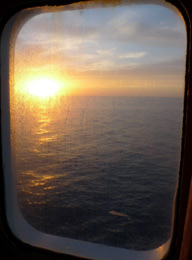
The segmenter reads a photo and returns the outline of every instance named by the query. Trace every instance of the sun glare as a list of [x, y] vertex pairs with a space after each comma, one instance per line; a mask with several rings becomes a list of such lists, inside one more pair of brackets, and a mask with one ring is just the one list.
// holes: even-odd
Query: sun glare
[[37, 79], [32, 80], [27, 84], [26, 88], [27, 92], [32, 95], [39, 97], [46, 98], [51, 97], [57, 94], [60, 88], [60, 86], [59, 82], [53, 79], [43, 78], [39, 78]]

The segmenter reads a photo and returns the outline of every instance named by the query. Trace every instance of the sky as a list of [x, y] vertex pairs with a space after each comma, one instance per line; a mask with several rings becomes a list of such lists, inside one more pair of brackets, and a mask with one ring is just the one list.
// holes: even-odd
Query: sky
[[67, 95], [144, 96], [169, 96], [182, 97], [184, 92], [185, 57], [186, 55], [186, 34], [185, 25], [180, 16], [172, 9], [160, 5], [148, 4], [143, 5], [120, 5], [108, 7], [85, 8], [38, 14], [27, 21], [21, 29], [17, 37], [15, 48], [15, 77], [16, 85], [24, 89], [27, 83], [33, 79], [42, 77], [46, 78], [51, 77], [60, 81], [62, 85], [62, 94]]

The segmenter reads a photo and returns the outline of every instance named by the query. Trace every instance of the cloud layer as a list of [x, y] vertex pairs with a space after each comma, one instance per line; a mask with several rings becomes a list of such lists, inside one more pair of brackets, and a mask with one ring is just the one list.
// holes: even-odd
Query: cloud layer
[[101, 77], [101, 73], [107, 77], [128, 79], [135, 80], [139, 77], [148, 78], [152, 78], [156, 77], [157, 81], [164, 76], [166, 78], [175, 76], [177, 82], [184, 79], [186, 44], [186, 33], [184, 24], [176, 14], [171, 10], [162, 6], [152, 5], [138, 5], [134, 6], [122, 6], [112, 7], [108, 9], [101, 8], [66, 11], [59, 13], [48, 13], [37, 15], [26, 23], [18, 35], [16, 47], [16, 62], [31, 69], [49, 67], [56, 67], [65, 74], [72, 74], [76, 77], [84, 76]]

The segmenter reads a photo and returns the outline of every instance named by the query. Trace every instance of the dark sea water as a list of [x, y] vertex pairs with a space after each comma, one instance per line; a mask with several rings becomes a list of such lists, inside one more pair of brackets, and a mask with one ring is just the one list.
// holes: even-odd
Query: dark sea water
[[17, 181], [19, 206], [23, 215], [32, 226], [45, 233], [128, 249], [143, 250], [153, 249], [161, 245], [169, 239], [171, 235], [174, 199], [179, 171], [183, 105], [181, 98], [152, 98], [120, 97], [62, 97], [54, 104], [48, 101], [38, 105], [20, 104], [19, 112], [15, 112], [16, 126], [14, 130], [14, 148], [16, 152], [15, 164], [17, 169]]

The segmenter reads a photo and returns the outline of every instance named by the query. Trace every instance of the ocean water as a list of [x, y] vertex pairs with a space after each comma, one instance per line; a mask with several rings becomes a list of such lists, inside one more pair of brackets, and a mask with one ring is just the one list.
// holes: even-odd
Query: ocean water
[[181, 98], [110, 97], [62, 97], [55, 101], [46, 101], [39, 103], [19, 102], [15, 111], [12, 116], [15, 123], [14, 130], [12, 127], [12, 145], [15, 152], [15, 163], [17, 178], [17, 190], [19, 206], [23, 215], [32, 226], [45, 233], [128, 249], [145, 250], [157, 248], [167, 241], [171, 237], [174, 199], [177, 183], [180, 159], [183, 102]]

